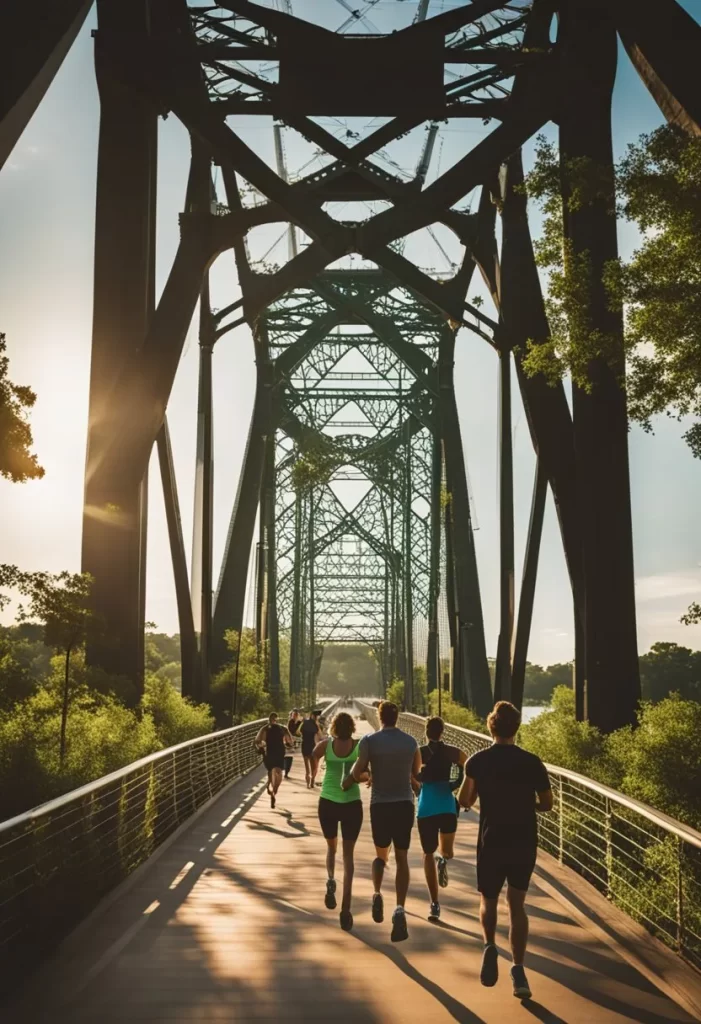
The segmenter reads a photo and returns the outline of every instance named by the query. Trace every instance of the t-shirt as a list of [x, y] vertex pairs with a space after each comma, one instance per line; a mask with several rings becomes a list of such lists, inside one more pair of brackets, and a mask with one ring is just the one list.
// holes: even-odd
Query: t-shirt
[[302, 739], [302, 744], [304, 748], [311, 750], [315, 744], [315, 738], [320, 730], [317, 722], [311, 719], [305, 719], [301, 726], [300, 732]]
[[535, 755], [514, 744], [496, 744], [475, 754], [467, 761], [465, 773], [476, 781], [480, 805], [478, 848], [496, 852], [514, 861], [534, 859], [537, 845], [537, 826], [535, 806], [536, 794], [550, 790], [548, 774], [542, 761]]
[[389, 727], [365, 736], [361, 739], [359, 747], [359, 757], [368, 757], [372, 778], [371, 804], [409, 801], [413, 802], [413, 791], [411, 785], [411, 772], [413, 761], [418, 745], [414, 738], [396, 727]]
[[441, 741], [421, 746], [422, 768], [420, 779], [422, 786], [419, 797], [417, 812], [418, 818], [447, 814], [455, 814], [457, 810], [454, 794], [453, 769], [460, 763], [460, 751], [457, 747], [445, 744]]

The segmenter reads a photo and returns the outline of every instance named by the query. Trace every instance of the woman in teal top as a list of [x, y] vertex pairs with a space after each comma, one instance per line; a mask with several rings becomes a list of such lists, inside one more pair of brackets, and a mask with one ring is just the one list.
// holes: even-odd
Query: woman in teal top
[[350, 909], [354, 868], [354, 848], [363, 822], [363, 808], [358, 784], [353, 784], [345, 791], [340, 787], [343, 780], [349, 773], [358, 756], [358, 741], [353, 738], [355, 723], [351, 715], [346, 712], [340, 712], [335, 716], [330, 729], [330, 736], [317, 744], [313, 752], [315, 772], [321, 757], [326, 759], [326, 767], [319, 802], [318, 814], [323, 834], [327, 843], [326, 863], [328, 875], [325, 899], [327, 909], [335, 909], [337, 905], [336, 896], [335, 865], [339, 823], [341, 828], [344, 870], [342, 906], [340, 917], [341, 928], [348, 931], [352, 928], [353, 920]]
[[[438, 899], [438, 886], [445, 887], [448, 883], [447, 863], [453, 857], [458, 808], [454, 793], [460, 782], [460, 777], [467, 755], [457, 747], [445, 744], [442, 739], [444, 724], [442, 719], [436, 716], [428, 720], [426, 727], [427, 744], [421, 747], [422, 768], [419, 778], [421, 785], [417, 813], [417, 821], [424, 857], [424, 868], [430, 899], [429, 920], [437, 920], [440, 916], [440, 905]], [[437, 849], [441, 849], [439, 855], [434, 858]]]

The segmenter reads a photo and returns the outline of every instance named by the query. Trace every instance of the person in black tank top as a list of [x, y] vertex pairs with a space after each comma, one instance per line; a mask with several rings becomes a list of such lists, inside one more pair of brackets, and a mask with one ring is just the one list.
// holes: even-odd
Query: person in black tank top
[[281, 782], [285, 759], [285, 750], [292, 746], [292, 739], [287, 728], [278, 724], [278, 717], [276, 713], [270, 713], [268, 724], [261, 729], [256, 737], [255, 744], [260, 750], [264, 750], [264, 763], [268, 773], [268, 783], [266, 788], [271, 800], [271, 808], [275, 807], [276, 794]]
[[315, 746], [322, 738], [318, 720], [321, 712], [314, 710], [309, 713], [309, 717], [302, 722], [300, 729], [302, 754], [304, 759], [307, 788], [314, 788], [316, 774], [318, 769], [318, 762], [312, 756]]

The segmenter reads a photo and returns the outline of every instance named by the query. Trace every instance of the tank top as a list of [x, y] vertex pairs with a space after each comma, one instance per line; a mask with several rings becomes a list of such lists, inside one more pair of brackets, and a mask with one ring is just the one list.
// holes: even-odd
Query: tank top
[[279, 724], [273, 724], [268, 726], [266, 734], [266, 753], [269, 757], [272, 753], [276, 755], [284, 754], [284, 730]]
[[438, 815], [456, 813], [456, 802], [451, 783], [451, 774], [454, 763], [454, 748], [449, 748], [441, 741], [434, 741], [421, 748], [423, 767], [421, 775], [422, 786], [419, 797], [417, 812], [417, 818], [423, 818]]
[[305, 719], [302, 724], [300, 732], [301, 734], [303, 747], [304, 747], [310, 750], [313, 749], [316, 735], [320, 731], [317, 723], [310, 719]]
[[344, 758], [338, 757], [333, 750], [333, 740], [329, 739], [326, 748], [326, 770], [324, 775], [320, 797], [337, 803], [351, 803], [361, 799], [359, 784], [355, 783], [346, 791], [341, 788], [341, 784], [344, 774], [344, 766], [348, 766], [345, 770], [348, 772], [358, 757], [358, 742], [356, 741], [350, 753]]

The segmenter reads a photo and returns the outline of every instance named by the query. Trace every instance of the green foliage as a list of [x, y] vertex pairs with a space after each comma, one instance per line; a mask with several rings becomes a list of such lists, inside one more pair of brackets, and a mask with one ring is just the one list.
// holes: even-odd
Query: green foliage
[[615, 771], [608, 763], [605, 740], [600, 731], [586, 722], [578, 722], [575, 717], [575, 701], [573, 689], [558, 685], [554, 691], [550, 708], [539, 715], [529, 723], [522, 725], [518, 735], [519, 744], [537, 754], [543, 761], [593, 777], [612, 785], [616, 784]]
[[174, 664], [178, 665], [178, 674], [180, 667], [180, 639], [178, 635], [171, 636], [163, 633], [148, 631], [145, 636], [145, 668], [147, 672], [155, 672], [164, 667]]
[[[466, 708], [458, 702], [453, 700], [448, 692], [444, 689], [441, 695], [440, 708], [440, 713], [445, 722], [474, 731], [486, 733], [487, 731], [485, 722], [470, 708]], [[430, 715], [439, 715], [439, 695], [438, 690], [433, 690], [428, 696], [428, 711]]]
[[28, 387], [13, 384], [8, 376], [9, 360], [6, 354], [6, 335], [0, 332], [0, 476], [17, 482], [44, 477], [44, 469], [38, 464], [37, 457], [29, 451], [33, 443], [31, 429], [28, 422], [28, 411], [35, 405], [36, 394]]
[[[679, 418], [690, 415], [698, 419], [684, 435], [694, 455], [701, 458], [701, 140], [667, 124], [633, 144], [616, 168], [616, 190], [620, 198], [618, 214], [635, 224], [642, 233], [641, 243], [629, 262], [615, 261], [605, 266], [603, 281], [611, 309], [626, 308], [624, 346], [629, 360], [626, 384], [630, 416], [649, 431], [652, 417], [663, 412]], [[551, 337], [540, 345], [530, 342], [524, 363], [527, 373], [542, 373], [553, 382], [568, 371], [579, 387], [590, 388], [587, 368], [591, 358], [602, 357], [616, 369], [617, 352], [610, 339], [594, 329], [589, 316], [589, 298], [595, 286], [588, 252], [575, 253], [563, 235], [563, 213], [579, 211], [597, 202], [613, 202], [614, 193], [603, 169], [588, 161], [571, 161], [564, 170], [572, 189], [562, 205], [560, 166], [556, 149], [539, 136], [534, 169], [526, 177], [526, 192], [542, 204], [545, 231], [536, 244], [537, 263], [548, 272], [547, 310]]]
[[686, 625], [701, 624], [701, 605], [695, 601], [689, 607], [686, 612], [681, 618], [681, 622]]
[[411, 712], [421, 714], [425, 713], [427, 706], [427, 699], [425, 669], [421, 666], [415, 666], [413, 684], [413, 707], [406, 707], [405, 702], [405, 681], [395, 677], [388, 685], [386, 689], [385, 699], [393, 702], [401, 709]]
[[[529, 196], [540, 202], [544, 213], [543, 235], [535, 244], [536, 261], [548, 274], [546, 305], [550, 334], [548, 340], [529, 341], [523, 367], [529, 375], [542, 374], [553, 384], [568, 371], [577, 385], [587, 391], [591, 389], [589, 366], [593, 359], [603, 359], [616, 369], [618, 356], [618, 340], [595, 327], [591, 315], [593, 294], [598, 286], [588, 251], [576, 252], [563, 232], [563, 216], [579, 212], [602, 202], [613, 208], [614, 202], [613, 182], [604, 169], [588, 158], [575, 158], [566, 162], [567, 197], [563, 199], [561, 184], [561, 169], [557, 149], [542, 136], [537, 139], [534, 169], [526, 176], [525, 188]], [[606, 277], [615, 277], [616, 268], [609, 268]]]
[[638, 714], [639, 724], [637, 730], [623, 729], [606, 738], [610, 761], [615, 762], [621, 775], [620, 789], [627, 794], [688, 824], [697, 829], [701, 828], [701, 705], [697, 700], [684, 700], [675, 693], [656, 704], [643, 703]]
[[538, 665], [527, 662], [526, 666], [524, 692], [524, 704], [540, 705], [549, 703], [557, 686], [570, 686], [572, 682], [572, 676], [573, 668], [572, 663], [559, 663], [544, 668]]
[[145, 692], [142, 701], [143, 712], [152, 719], [159, 745], [166, 748], [211, 732], [214, 725], [214, 719], [209, 706], [205, 704], [195, 704], [178, 694], [168, 679], [156, 674], [147, 674], [145, 681]]
[[[617, 172], [623, 215], [643, 231], [643, 240], [630, 262], [621, 268], [620, 293], [627, 306], [627, 337], [632, 350], [628, 380], [630, 414], [649, 429], [651, 416], [665, 411], [680, 417], [690, 414], [701, 419], [701, 140], [667, 124], [630, 147]], [[701, 458], [701, 421], [685, 435], [695, 455]]]
[[327, 483], [339, 462], [339, 457], [330, 439], [323, 436], [310, 434], [299, 447], [298, 453], [290, 473], [290, 479], [293, 489], [300, 493], [311, 490], [313, 488]]
[[212, 692], [219, 694], [226, 693], [229, 706], [233, 707], [234, 691], [236, 691], [236, 722], [254, 720], [268, 714], [272, 708], [269, 695], [265, 689], [264, 652], [259, 660], [256, 643], [255, 630], [244, 627], [239, 641], [239, 633], [233, 629], [225, 632], [225, 639], [232, 656], [231, 662], [222, 669], [212, 682]]
[[381, 692], [381, 681], [378, 663], [373, 651], [365, 644], [328, 644], [324, 645], [323, 654], [317, 683], [318, 693], [343, 696], [349, 695], [364, 696], [376, 695]]
[[674, 643], [660, 642], [652, 645], [650, 652], [639, 659], [643, 700], [657, 703], [676, 691], [683, 699], [701, 700], [701, 652], [696, 652]]

